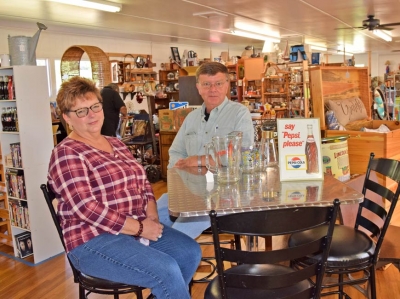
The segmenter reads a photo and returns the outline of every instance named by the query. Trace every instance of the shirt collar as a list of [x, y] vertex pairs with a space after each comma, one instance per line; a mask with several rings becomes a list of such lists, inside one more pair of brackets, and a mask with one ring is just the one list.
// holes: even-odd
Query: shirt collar
[[[218, 106], [213, 109], [210, 113], [211, 116], [211, 112], [215, 110], [216, 112], [213, 113], [218, 113], [220, 109], [222, 109], [228, 104], [229, 100], [225, 95], [225, 98], [223, 102]], [[201, 111], [202, 119], [205, 115], [205, 111], [206, 107], [204, 101], [202, 105]]]

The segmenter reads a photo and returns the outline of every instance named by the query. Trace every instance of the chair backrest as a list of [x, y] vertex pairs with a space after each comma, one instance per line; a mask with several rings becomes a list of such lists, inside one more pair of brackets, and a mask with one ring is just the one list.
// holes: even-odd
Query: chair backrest
[[[339, 206], [339, 200], [335, 199], [332, 206], [326, 207], [317, 206], [309, 207], [299, 207], [260, 211], [255, 211], [218, 216], [213, 209], [210, 213], [211, 227], [213, 235], [219, 282], [221, 288], [222, 298], [228, 298], [229, 288], [236, 290], [240, 289], [265, 290], [280, 288], [287, 288], [315, 276], [316, 280], [315, 284], [307, 284], [307, 288], [300, 291], [295, 298], [317, 298], [320, 291], [335, 222]], [[326, 234], [319, 239], [315, 240], [308, 244], [278, 250], [249, 252], [241, 250], [240, 246], [232, 249], [221, 247], [220, 234], [227, 233], [242, 236], [269, 236], [288, 235], [323, 225], [327, 228]], [[226, 261], [240, 265], [245, 264], [263, 264], [276, 265], [294, 260], [303, 258], [308, 255], [314, 255], [318, 253], [320, 257], [315, 263], [305, 268], [292, 270], [284, 274], [276, 275], [269, 273], [262, 275], [258, 273], [241, 273], [225, 269], [223, 262]]]
[[[62, 244], [64, 248], [64, 250], [66, 250], [66, 246], [65, 245], [61, 226], [58, 218], [57, 213], [53, 205], [53, 200], [55, 199], [55, 195], [52, 191], [46, 184], [42, 184], [40, 187], [43, 193], [45, 200], [47, 204], [52, 218], [55, 225], [60, 238]], [[74, 275], [74, 281], [78, 283], [78, 277], [79, 273], [75, 268], [71, 262], [69, 260], [68, 255], [67, 257]]]
[[[371, 233], [371, 237], [376, 237], [376, 252], [379, 253], [381, 246], [399, 197], [400, 191], [400, 161], [384, 158], [380, 158], [374, 159], [374, 154], [371, 152], [362, 192], [364, 195], [364, 199], [362, 203], [360, 203], [356, 219], [355, 226], [356, 229], [363, 228]], [[382, 205], [379, 204], [368, 198], [374, 193], [382, 197]], [[370, 176], [374, 172], [378, 175], [378, 179], [382, 184], [371, 179]], [[374, 254], [375, 263], [378, 258], [378, 254]], [[385, 184], [390, 184], [390, 189], [384, 185]]]

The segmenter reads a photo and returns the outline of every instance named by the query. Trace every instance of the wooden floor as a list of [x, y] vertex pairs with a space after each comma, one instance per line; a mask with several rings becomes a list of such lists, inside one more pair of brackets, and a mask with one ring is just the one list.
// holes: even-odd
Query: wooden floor
[[[74, 284], [71, 270], [64, 254], [62, 254], [42, 264], [32, 267], [0, 254], [0, 298], [9, 299], [18, 299], [22, 298], [37, 299], [43, 299], [52, 298], [57, 299], [66, 298], [70, 299], [74, 298], [78, 298], [78, 286]], [[393, 266], [389, 266], [385, 271], [381, 270], [377, 271], [377, 281], [378, 299], [400, 299], [400, 273], [397, 268]], [[192, 289], [192, 298], [197, 299], [203, 298], [204, 291], [206, 287], [206, 283], [195, 283]], [[166, 183], [161, 181], [153, 185], [156, 198], [160, 197], [162, 193], [166, 192]], [[353, 288], [347, 287], [348, 294], [354, 299], [359, 299], [364, 298], [361, 294]], [[211, 246], [203, 246], [203, 254], [208, 256], [213, 254], [213, 250]], [[91, 294], [89, 298], [96, 299], [113, 297], [103, 295]], [[9, 247], [4, 245], [0, 245], [0, 251], [12, 253]], [[136, 298], [133, 294], [121, 295], [122, 299]], [[325, 299], [336, 298], [335, 296], [324, 297]], [[199, 277], [203, 274], [198, 272], [195, 276]], [[202, 238], [208, 238], [203, 236]]]

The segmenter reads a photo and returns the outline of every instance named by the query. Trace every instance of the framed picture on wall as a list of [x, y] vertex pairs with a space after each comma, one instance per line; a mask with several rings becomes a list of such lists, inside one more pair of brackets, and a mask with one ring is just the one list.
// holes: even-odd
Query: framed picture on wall
[[180, 62], [180, 57], [178, 49], [178, 47], [171, 47], [172, 57], [172, 59], [178, 62]]
[[118, 62], [111, 62], [111, 79], [112, 83], [118, 83]]

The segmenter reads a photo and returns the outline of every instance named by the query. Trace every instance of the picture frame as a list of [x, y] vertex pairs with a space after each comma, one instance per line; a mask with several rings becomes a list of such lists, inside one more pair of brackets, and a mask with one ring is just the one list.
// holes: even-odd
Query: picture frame
[[171, 47], [172, 59], [176, 61], [176, 62], [180, 62], [180, 57], [178, 49], [178, 47]]
[[114, 83], [119, 83], [118, 74], [118, 62], [112, 62], [110, 63], [111, 69], [111, 82]]

